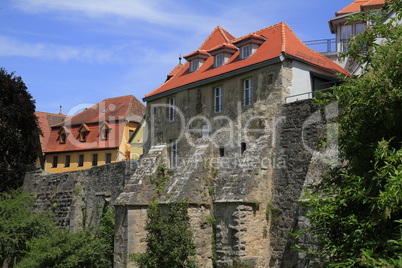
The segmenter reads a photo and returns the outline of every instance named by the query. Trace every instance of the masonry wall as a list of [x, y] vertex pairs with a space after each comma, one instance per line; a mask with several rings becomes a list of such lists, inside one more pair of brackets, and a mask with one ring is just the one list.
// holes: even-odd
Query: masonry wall
[[97, 226], [99, 223], [103, 207], [109, 205], [118, 197], [126, 183], [134, 172], [137, 167], [137, 161], [124, 161], [100, 166], [85, 170], [60, 173], [51, 173], [35, 172], [27, 174], [24, 183], [23, 189], [36, 197], [36, 206], [38, 210], [46, 210], [53, 211], [56, 215], [56, 221], [60, 226], [69, 228], [72, 231], [79, 231], [85, 226], [93, 225]]
[[[246, 263], [255, 267], [303, 267], [302, 260], [308, 257], [293, 250], [293, 245], [314, 245], [315, 241], [310, 236], [296, 240], [288, 234], [292, 231], [309, 224], [304, 211], [298, 206], [297, 202], [307, 184], [314, 182], [329, 167], [322, 160], [324, 155], [316, 146], [325, 123], [325, 114], [310, 100], [283, 105], [263, 106], [260, 114], [267, 123], [255, 137], [251, 139], [242, 155], [242, 162], [236, 162], [233, 154], [220, 158], [217, 147], [203, 139], [194, 140], [195, 145], [187, 154], [188, 161], [176, 170], [169, 171], [171, 178], [160, 200], [164, 205], [172, 201], [186, 199], [190, 201], [189, 213], [191, 226], [197, 249], [197, 260], [201, 267], [212, 267], [212, 257], [216, 254], [217, 267], [227, 267], [239, 262]], [[69, 227], [73, 232], [82, 229], [83, 225], [97, 224], [102, 206], [112, 203], [115, 205], [116, 218], [115, 235], [115, 267], [137, 267], [128, 257], [129, 254], [146, 251], [145, 232], [147, 205], [155, 195], [155, 186], [150, 183], [150, 176], [156, 176], [157, 166], [165, 162], [168, 153], [167, 146], [153, 146], [137, 167], [137, 162], [127, 161], [98, 167], [87, 170], [55, 174], [30, 173], [25, 180], [24, 189], [36, 196], [38, 209], [51, 210], [56, 213], [59, 225]], [[213, 159], [221, 161], [217, 166]], [[214, 225], [210, 220], [215, 218]]]

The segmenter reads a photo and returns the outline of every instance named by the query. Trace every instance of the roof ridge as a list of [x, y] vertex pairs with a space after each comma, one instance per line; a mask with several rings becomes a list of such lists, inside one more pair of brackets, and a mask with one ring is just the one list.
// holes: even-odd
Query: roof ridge
[[[286, 26], [288, 25], [283, 22], [280, 23], [281, 29], [281, 35], [282, 41], [281, 52], [285, 52], [286, 50], [286, 39], [285, 26]], [[289, 26], [288, 28], [290, 29]]]
[[[228, 42], [233, 41], [231, 40], [237, 39], [227, 31], [220, 26], [216, 26], [214, 29], [204, 41], [198, 49], [199, 50], [205, 50], [203, 48], [208, 41], [214, 36], [214, 33], [219, 32], [219, 33], [223, 38], [225, 40]], [[229, 38], [231, 37], [232, 39]]]
[[[230, 42], [234, 39], [236, 38], [227, 31], [220, 26], [217, 26], [219, 31], [220, 31], [223, 37], [225, 38], [226, 42]], [[233, 38], [229, 38], [228, 36], [229, 35]]]

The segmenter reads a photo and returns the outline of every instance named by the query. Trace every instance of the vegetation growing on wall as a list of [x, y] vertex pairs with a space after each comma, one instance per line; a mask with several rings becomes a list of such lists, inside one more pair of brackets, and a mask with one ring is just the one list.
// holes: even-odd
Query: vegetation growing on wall
[[[397, 19], [402, 19], [402, 0], [390, 2], [383, 16], [364, 18], [375, 23], [352, 41], [347, 55], [365, 66], [365, 73], [359, 77], [348, 78], [344, 84], [334, 89], [334, 93], [330, 98], [323, 100], [328, 102], [336, 100], [340, 107], [339, 122], [339, 145], [341, 156], [340, 166], [334, 168], [330, 174], [324, 177], [320, 184], [311, 188], [305, 205], [313, 209], [308, 215], [312, 224], [310, 229], [321, 242], [322, 246], [317, 253], [323, 257], [328, 267], [402, 267], [402, 126], [401, 122], [402, 110], [402, 27], [396, 25], [392, 19], [386, 24], [388, 14], [393, 11]], [[382, 38], [380, 44], [378, 38]]]
[[151, 178], [151, 182], [156, 186], [156, 195], [153, 201], [148, 205], [147, 216], [148, 220], [145, 229], [148, 233], [146, 238], [147, 248], [146, 252], [141, 254], [134, 254], [131, 259], [136, 261], [140, 268], [153, 267], [196, 267], [196, 248], [190, 227], [188, 211], [188, 202], [182, 201], [176, 201], [163, 206], [158, 201], [164, 190], [167, 182], [170, 178], [167, 174], [165, 165], [158, 166], [158, 174], [157, 178]]
[[56, 267], [113, 267], [114, 213], [106, 207], [102, 218], [100, 228], [96, 230], [90, 229], [77, 233], [73, 234], [64, 229], [58, 228], [52, 220], [53, 216], [49, 213], [37, 213], [33, 212], [34, 198], [27, 194], [19, 191], [12, 191], [9, 193], [3, 193], [0, 198], [0, 267], [27, 267], [31, 268]]

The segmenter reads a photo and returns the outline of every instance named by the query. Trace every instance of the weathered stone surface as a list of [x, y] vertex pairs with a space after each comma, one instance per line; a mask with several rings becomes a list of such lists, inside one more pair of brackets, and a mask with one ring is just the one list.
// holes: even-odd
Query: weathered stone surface
[[85, 226], [93, 225], [98, 226], [103, 207], [110, 204], [119, 196], [122, 191], [124, 186], [134, 172], [137, 167], [137, 162], [133, 160], [105, 165], [86, 170], [60, 173], [50, 173], [46, 174], [34, 172], [27, 174], [24, 183], [23, 189], [36, 197], [36, 208], [39, 210], [50, 210], [54, 212], [56, 216], [56, 220], [60, 226], [67, 227], [72, 231], [79, 231]]

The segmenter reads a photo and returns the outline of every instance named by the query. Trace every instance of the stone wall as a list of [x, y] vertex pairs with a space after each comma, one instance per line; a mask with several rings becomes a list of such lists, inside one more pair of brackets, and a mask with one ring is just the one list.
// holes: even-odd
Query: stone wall
[[[295, 243], [305, 245], [317, 243], [310, 237], [305, 237], [295, 240], [289, 233], [308, 224], [305, 213], [296, 202], [302, 197], [306, 185], [320, 178], [320, 174], [328, 168], [321, 152], [317, 150], [321, 133], [325, 130], [325, 115], [312, 101], [308, 100], [283, 105], [275, 112], [266, 113], [266, 117], [260, 116], [265, 122], [255, 139], [247, 143], [247, 149], [240, 155], [234, 153], [226, 156], [219, 156], [219, 151], [213, 143], [208, 143], [204, 138], [193, 141], [195, 145], [185, 157], [187, 161], [171, 172], [171, 177], [159, 201], [165, 205], [174, 200], [188, 200], [190, 204], [189, 212], [191, 226], [196, 243], [200, 267], [212, 267], [212, 256], [216, 255], [216, 263], [218, 267], [229, 267], [239, 262], [258, 267], [304, 267], [302, 261], [308, 257], [293, 250]], [[148, 176], [156, 176], [155, 170], [146, 172], [139, 168], [133, 176], [116, 203], [116, 209], [121, 210], [119, 222], [125, 224], [119, 227], [119, 237], [127, 237], [127, 243], [122, 240], [119, 242], [116, 267], [136, 267], [135, 263], [127, 261], [126, 254], [144, 252], [146, 248], [144, 226], [147, 217], [143, 207], [149, 202], [153, 187]], [[152, 163], [162, 163], [167, 157], [167, 148], [161, 149], [152, 146], [149, 157], [153, 158]], [[207, 222], [210, 218], [214, 219], [214, 225]]]
[[52, 173], [34, 172], [27, 174], [24, 183], [23, 189], [36, 197], [36, 208], [43, 211], [46, 210], [53, 211], [56, 216], [56, 221], [59, 226], [66, 227], [73, 231], [79, 231], [85, 226], [93, 225], [98, 226], [103, 207], [112, 204], [122, 191], [126, 183], [132, 175], [137, 167], [137, 162], [134, 160], [129, 161], [119, 162], [84, 170], [61, 173]]
[[[197, 259], [200, 267], [213, 267], [213, 255], [218, 267], [229, 267], [238, 262], [246, 263], [255, 267], [303, 267], [302, 260], [309, 257], [292, 250], [294, 244], [309, 245], [316, 243], [312, 238], [306, 236], [296, 240], [288, 233], [309, 224], [305, 214], [296, 201], [301, 198], [305, 186], [319, 179], [322, 173], [328, 168], [325, 151], [317, 150], [317, 144], [326, 122], [326, 111], [322, 111], [311, 101], [300, 101], [294, 103], [271, 107], [258, 115], [259, 128], [254, 138], [249, 140], [246, 150], [240, 153], [237, 149], [225, 156], [219, 156], [219, 148], [204, 139], [194, 139], [194, 144], [179, 167], [169, 171], [170, 178], [163, 193], [160, 197], [160, 202], [165, 205], [174, 200], [188, 200], [190, 204], [188, 211], [197, 251]], [[105, 204], [114, 204], [116, 215], [115, 238], [115, 268], [137, 267], [135, 263], [128, 259], [129, 254], [145, 252], [146, 248], [146, 234], [147, 206], [154, 197], [156, 188], [150, 181], [151, 176], [158, 176], [157, 167], [168, 161], [168, 150], [165, 145], [152, 146], [141, 162], [122, 162], [81, 171], [55, 174], [30, 173], [27, 177], [24, 185], [24, 189], [36, 196], [38, 209], [51, 210], [56, 213], [59, 225], [68, 227], [73, 231], [81, 230], [83, 225], [98, 224], [101, 210]]]

